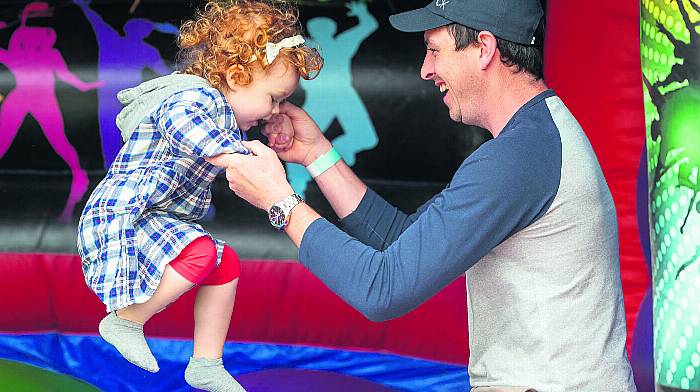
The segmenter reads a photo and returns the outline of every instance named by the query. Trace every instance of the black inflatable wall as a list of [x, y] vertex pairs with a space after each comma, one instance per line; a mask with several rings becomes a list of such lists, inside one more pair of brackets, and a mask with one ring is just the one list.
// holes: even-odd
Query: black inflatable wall
[[[75, 226], [82, 206], [112, 159], [106, 135], [115, 118], [115, 91], [176, 69], [175, 28], [203, 5], [203, 1], [63, 1], [4, 3], [0, 16], [0, 207], [0, 251], [74, 251]], [[410, 210], [445, 185], [464, 158], [488, 137], [485, 131], [452, 122], [435, 84], [420, 79], [420, 68], [424, 54], [423, 35], [401, 33], [390, 28], [388, 15], [422, 5], [424, 1], [375, 0], [361, 3], [338, 1], [300, 1], [302, 24], [317, 36], [312, 40], [327, 60], [327, 65], [317, 80], [303, 83], [290, 100], [322, 118], [327, 135], [337, 141], [344, 136], [351, 140], [346, 158], [362, 178], [391, 201]], [[269, 234], [264, 215], [233, 196], [222, 182], [216, 188], [211, 224], [233, 239], [229, 230], [250, 232], [252, 237]], [[253, 247], [242, 255], [294, 257], [294, 251], [285, 241], [277, 252]], [[327, 215], [333, 216], [312, 182], [308, 184], [305, 197]], [[82, 172], [89, 174], [90, 186], [84, 194], [76, 183]], [[251, 130], [249, 138], [260, 138], [258, 130]], [[78, 155], [78, 163], [71, 163], [71, 151]]]

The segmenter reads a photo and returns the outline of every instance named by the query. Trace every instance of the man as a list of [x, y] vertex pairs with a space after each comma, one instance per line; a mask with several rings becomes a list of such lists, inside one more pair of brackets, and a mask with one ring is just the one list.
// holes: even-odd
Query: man
[[572, 114], [542, 80], [542, 57], [534, 35], [543, 15], [539, 0], [437, 0], [423, 8], [391, 16], [391, 25], [402, 31], [423, 32], [427, 49], [420, 75], [445, 93], [443, 100], [453, 121], [482, 126], [494, 135], [462, 163], [449, 185], [410, 216], [393, 208], [360, 181], [337, 155], [311, 119], [300, 109], [287, 103], [265, 129], [272, 146], [282, 128], [294, 127], [294, 142], [289, 150], [276, 152], [281, 159], [305, 165], [341, 220], [341, 231], [292, 194], [274, 151], [255, 141], [248, 144], [256, 156], [229, 156], [214, 162], [219, 165], [228, 165], [227, 176], [234, 192], [258, 207], [268, 209], [274, 226], [281, 227], [299, 248], [299, 261], [335, 292], [371, 320], [380, 321], [406, 314], [467, 271], [470, 349], [469, 372], [473, 391], [635, 391], [625, 348], [626, 327], [620, 277], [616, 214], [611, 195], [589, 142]]

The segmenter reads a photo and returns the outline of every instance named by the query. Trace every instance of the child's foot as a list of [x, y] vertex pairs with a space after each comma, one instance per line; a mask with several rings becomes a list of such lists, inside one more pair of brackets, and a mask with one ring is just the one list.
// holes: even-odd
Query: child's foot
[[197, 358], [191, 357], [185, 372], [185, 380], [192, 387], [211, 392], [245, 392], [245, 390], [228, 372], [223, 366], [223, 362], [221, 358], [217, 359]]
[[159, 371], [159, 367], [156, 360], [150, 350], [144, 336], [142, 324], [119, 318], [115, 312], [111, 312], [99, 323], [99, 332], [103, 339], [114, 346], [121, 354], [128, 361], [150, 372], [154, 373]]

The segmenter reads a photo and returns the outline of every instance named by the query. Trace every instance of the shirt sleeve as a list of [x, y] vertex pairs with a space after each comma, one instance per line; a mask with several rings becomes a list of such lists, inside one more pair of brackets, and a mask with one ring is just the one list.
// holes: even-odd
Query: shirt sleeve
[[379, 250], [384, 250], [398, 238], [400, 234], [418, 218], [432, 202], [434, 198], [423, 204], [414, 214], [408, 215], [391, 205], [369, 187], [356, 210], [344, 218], [340, 220], [340, 226], [344, 231], [367, 245]]
[[176, 93], [165, 100], [155, 112], [153, 117], [157, 128], [169, 143], [174, 154], [195, 157], [210, 157], [225, 153], [249, 153], [248, 149], [241, 144], [241, 134], [239, 129], [224, 129], [218, 126], [215, 120], [222, 109], [217, 108], [216, 96], [204, 89], [193, 89]]
[[[355, 238], [323, 219], [314, 220], [305, 233], [299, 251], [299, 261], [349, 304], [373, 321], [382, 321], [400, 316], [414, 309], [466, 271], [492, 249], [512, 234], [528, 225], [545, 212], [555, 195], [559, 180], [551, 177], [557, 169], [555, 162], [531, 163], [526, 151], [503, 158], [503, 152], [483, 146], [481, 151], [465, 161], [455, 175], [450, 185], [412, 216], [404, 216], [370, 194], [365, 197], [354, 218], [368, 219], [368, 223], [350, 222], [359, 238]], [[376, 211], [378, 216], [371, 218]]]

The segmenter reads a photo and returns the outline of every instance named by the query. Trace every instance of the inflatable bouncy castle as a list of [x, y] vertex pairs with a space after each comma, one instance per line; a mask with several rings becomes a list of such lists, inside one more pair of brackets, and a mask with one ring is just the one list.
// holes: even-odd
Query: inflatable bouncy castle
[[[105, 313], [104, 306], [85, 284], [76, 247], [78, 217], [89, 195], [104, 175], [123, 143], [113, 120], [121, 107], [115, 93], [177, 69], [176, 28], [205, 2], [48, 0], [8, 2], [0, 14], [0, 367], [0, 384], [14, 391], [190, 391], [182, 376], [192, 350], [194, 293], [189, 293], [153, 318], [144, 330], [161, 370], [153, 375], [130, 364], [97, 334], [97, 325]], [[698, 319], [700, 211], [698, 195], [698, 71], [700, 4], [694, 0], [652, 0], [613, 2], [542, 0], [546, 10], [545, 79], [581, 123], [598, 157], [617, 208], [628, 349], [638, 390], [700, 390], [700, 353]], [[213, 204], [202, 225], [233, 247], [241, 258], [241, 279], [223, 357], [228, 370], [250, 391], [463, 391], [469, 389], [466, 284], [463, 276], [406, 316], [380, 323], [371, 322], [347, 304], [298, 263], [295, 245], [269, 225], [266, 215], [232, 194], [224, 178], [219, 178], [213, 190]], [[452, 123], [435, 86], [419, 77], [425, 48], [420, 34], [408, 35], [391, 28], [388, 15], [425, 5], [426, 1], [368, 0], [358, 3], [341, 0], [300, 0], [301, 20], [310, 41], [317, 45], [327, 64], [317, 79], [303, 82], [289, 100], [310, 112], [350, 166], [380, 195], [405, 211], [412, 211], [444, 187], [465, 158], [491, 137], [485, 130]], [[334, 213], [304, 169], [287, 165], [289, 183], [321, 214], [333, 221]], [[248, 139], [263, 138], [258, 128], [248, 132]]]

